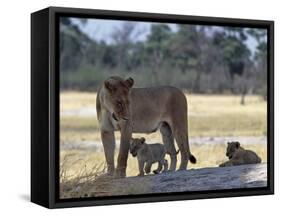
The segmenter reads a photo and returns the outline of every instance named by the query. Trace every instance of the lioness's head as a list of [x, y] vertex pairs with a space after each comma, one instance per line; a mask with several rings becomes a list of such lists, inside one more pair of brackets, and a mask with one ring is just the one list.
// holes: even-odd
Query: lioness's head
[[228, 142], [227, 144], [227, 148], [226, 155], [230, 160], [233, 156], [233, 155], [238, 148], [239, 150], [240, 144], [240, 143], [236, 141], [237, 142]]
[[105, 102], [107, 107], [111, 113], [113, 118], [117, 121], [122, 120], [128, 120], [130, 117], [129, 107], [130, 103], [129, 96], [130, 90], [134, 84], [134, 80], [131, 78], [129, 78], [125, 80], [119, 77], [111, 77], [104, 81], [104, 86], [108, 94], [106, 94], [106, 100]]
[[131, 138], [130, 143], [130, 152], [134, 158], [135, 156], [136, 158], [138, 150], [141, 148], [142, 148], [142, 147], [145, 142], [145, 138], [141, 137], [143, 138]]

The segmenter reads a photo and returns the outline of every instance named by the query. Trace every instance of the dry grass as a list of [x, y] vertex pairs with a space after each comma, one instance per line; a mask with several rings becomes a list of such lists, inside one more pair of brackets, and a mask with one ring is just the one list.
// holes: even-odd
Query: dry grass
[[[120, 193], [118, 187], [112, 184], [112, 177], [106, 176], [106, 168], [104, 160], [104, 156], [102, 152], [91, 152], [83, 150], [71, 150], [69, 151], [62, 151], [60, 155], [61, 160], [60, 165], [60, 197], [63, 198], [87, 197], [100, 196], [111, 196]], [[136, 194], [149, 192], [150, 185], [144, 183], [138, 187], [128, 185], [128, 187], [126, 187], [126, 191], [121, 192], [123, 194]], [[134, 170], [137, 168], [133, 162], [135, 162], [131, 157], [129, 161], [131, 174], [135, 174]]]
[[81, 92], [69, 91], [65, 91], [67, 92], [62, 92], [60, 95], [60, 112], [66, 111], [79, 109], [87, 107], [93, 107], [95, 110], [96, 97], [96, 93], [86, 92]]
[[[266, 128], [266, 115], [267, 111], [266, 106], [266, 102], [262, 100], [259, 96], [250, 96], [246, 97], [246, 105], [244, 106], [240, 105], [240, 96], [208, 95], [187, 95], [187, 98], [189, 106], [189, 137], [202, 136], [263, 136], [267, 134]], [[61, 119], [61, 132], [60, 137], [62, 141], [68, 141], [68, 142], [85, 140], [100, 141], [100, 137], [97, 120], [95, 116], [88, 117], [80, 116], [63, 116]], [[82, 108], [87, 108], [95, 110], [95, 101], [96, 93], [91, 93], [65, 92], [61, 94], [61, 112], [73, 110], [78, 110]], [[157, 132], [145, 136], [149, 139], [160, 139], [160, 134]], [[120, 140], [120, 134], [116, 132], [116, 138]]]

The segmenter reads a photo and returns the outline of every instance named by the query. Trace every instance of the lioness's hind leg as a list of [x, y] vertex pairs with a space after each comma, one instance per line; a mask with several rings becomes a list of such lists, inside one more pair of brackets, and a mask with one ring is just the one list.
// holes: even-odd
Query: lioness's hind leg
[[164, 161], [164, 170], [162, 171], [166, 172], [168, 168], [168, 162], [165, 158]]
[[188, 151], [187, 146], [186, 146], [188, 142], [187, 135], [183, 133], [187, 133], [184, 131], [179, 131], [175, 130], [175, 138], [179, 148], [181, 156], [181, 161], [180, 165], [179, 170], [185, 170], [187, 169], [188, 159], [189, 159], [188, 155]]
[[171, 162], [169, 170], [174, 171], [175, 171], [177, 163], [177, 154], [174, 141], [174, 137], [171, 129], [168, 123], [164, 122], [163, 122], [160, 127], [160, 132], [162, 136], [162, 138], [166, 151], [170, 156], [171, 160]]

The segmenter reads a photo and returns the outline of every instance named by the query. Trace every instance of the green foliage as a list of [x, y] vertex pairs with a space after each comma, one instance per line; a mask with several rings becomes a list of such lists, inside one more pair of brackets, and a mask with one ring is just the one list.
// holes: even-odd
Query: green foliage
[[[214, 27], [195, 25], [177, 25], [176, 30], [165, 24], [152, 24], [149, 32], [144, 40], [136, 40], [137, 36], [135, 29], [137, 23], [125, 22], [116, 29], [112, 28], [111, 38], [113, 42], [97, 41], [89, 37], [80, 28], [87, 23], [87, 19], [81, 19], [80, 25], [67, 18], [62, 18], [60, 28], [60, 59], [61, 89], [96, 90], [104, 78], [113, 74], [117, 74], [124, 77], [131, 76], [144, 86], [157, 85], [173, 85], [197, 93], [218, 93], [229, 92], [243, 94], [250, 92], [261, 94], [266, 86], [267, 48], [266, 31], [261, 29], [252, 29], [232, 27]], [[255, 53], [251, 53], [247, 43], [249, 39], [256, 41], [257, 45]]]
[[78, 70], [67, 73], [62, 75], [60, 81], [60, 85], [62, 89], [73, 89], [85, 91], [88, 90], [97, 90], [96, 87], [100, 85], [105, 78], [104, 74], [100, 73], [99, 69], [94, 67], [91, 65], [83, 65], [85, 66], [79, 68]]

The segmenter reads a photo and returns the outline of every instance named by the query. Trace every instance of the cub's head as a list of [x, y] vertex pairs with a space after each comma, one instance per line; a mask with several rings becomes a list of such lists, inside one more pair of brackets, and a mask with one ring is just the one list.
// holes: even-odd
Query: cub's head
[[130, 102], [129, 97], [130, 90], [134, 84], [134, 80], [131, 78], [129, 78], [125, 80], [119, 77], [110, 77], [104, 81], [104, 87], [106, 91], [105, 97], [105, 101], [104, 101], [106, 108], [110, 111], [112, 116], [116, 121], [123, 120], [128, 120], [130, 116], [129, 109]]
[[134, 158], [135, 156], [136, 158], [138, 150], [143, 147], [143, 146], [145, 142], [145, 138], [141, 137], [143, 138], [132, 138], [130, 141], [130, 152]]
[[240, 148], [240, 143], [236, 141], [237, 142], [228, 142], [227, 145], [226, 156], [230, 159], [232, 158], [234, 153]]

